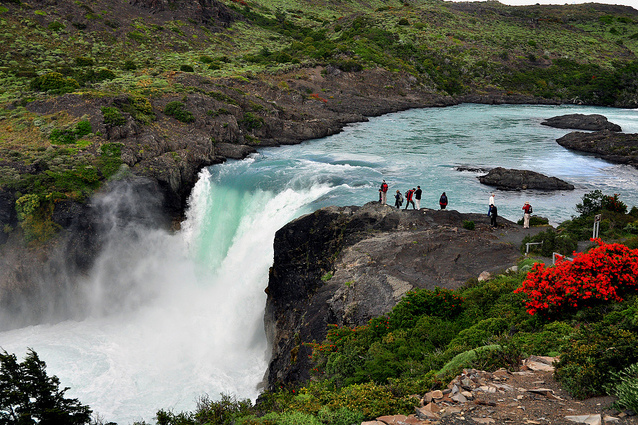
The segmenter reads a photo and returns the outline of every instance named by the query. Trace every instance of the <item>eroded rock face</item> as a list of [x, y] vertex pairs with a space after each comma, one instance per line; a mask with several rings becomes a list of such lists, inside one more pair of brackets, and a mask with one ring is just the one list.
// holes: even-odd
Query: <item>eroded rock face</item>
[[[360, 207], [327, 207], [293, 221], [278, 231], [275, 238], [275, 253], [267, 290], [268, 296], [265, 319], [267, 334], [273, 350], [267, 377], [268, 387], [273, 388], [280, 384], [303, 381], [309, 377], [310, 364], [308, 357], [310, 350], [304, 343], [324, 340], [328, 324], [355, 326], [364, 325], [372, 318], [389, 312], [405, 293], [415, 288], [433, 289], [437, 287], [456, 288], [485, 270], [493, 272], [501, 271], [512, 265], [520, 255], [518, 247], [499, 239], [500, 235], [521, 230], [512, 223], [502, 219], [498, 234], [489, 227], [489, 218], [483, 214], [462, 214], [452, 210], [399, 210], [373, 202]], [[461, 228], [464, 220], [474, 220], [477, 229], [472, 231]]]
[[571, 184], [555, 177], [550, 177], [533, 171], [525, 170], [506, 169], [501, 167], [497, 167], [489, 171], [486, 175], [478, 177], [479, 181], [483, 184], [493, 186], [503, 190], [525, 190], [529, 189], [542, 190], [573, 190], [574, 186]]
[[564, 147], [578, 151], [590, 153], [596, 156], [612, 162], [617, 163], [633, 165], [634, 167], [638, 166], [638, 134], [629, 134], [605, 131], [591, 133], [577, 132], [572, 132], [558, 139], [557, 143]]
[[609, 122], [605, 116], [597, 114], [591, 114], [587, 115], [583, 114], [568, 114], [566, 115], [552, 117], [540, 123], [543, 125], [564, 129], [585, 130], [598, 131], [607, 130], [617, 132], [623, 131], [619, 125]]
[[[155, 180], [133, 177], [127, 180], [110, 183], [87, 204], [68, 200], [56, 203], [52, 216], [55, 223], [62, 227], [59, 237], [41, 246], [30, 246], [23, 242], [21, 232], [13, 232], [5, 243], [0, 244], [0, 330], [46, 322], [53, 322], [69, 319], [82, 319], [91, 311], [81, 284], [94, 265], [98, 254], [116, 237], [127, 235], [132, 239], [156, 229], [170, 227], [170, 219], [161, 188]], [[102, 298], [112, 298], [114, 306], [124, 304], [130, 292], [126, 282], [111, 282], [103, 288]]]

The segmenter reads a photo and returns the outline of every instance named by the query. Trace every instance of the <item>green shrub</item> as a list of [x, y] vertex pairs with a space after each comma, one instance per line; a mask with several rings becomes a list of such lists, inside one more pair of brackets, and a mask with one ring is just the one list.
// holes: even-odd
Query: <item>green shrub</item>
[[180, 66], [180, 71], [185, 72], [194, 72], [194, 68], [190, 65], [184, 64]]
[[598, 322], [583, 326], [577, 330], [565, 344], [562, 349], [560, 359], [555, 369], [555, 378], [563, 384], [564, 388], [578, 398], [584, 398], [604, 394], [605, 387], [612, 379], [612, 375], [633, 364], [638, 362], [638, 334], [629, 330], [621, 328], [615, 325]]
[[524, 237], [521, 246], [521, 253], [525, 253], [527, 249], [526, 243], [537, 243], [542, 242], [542, 245], [530, 245], [529, 252], [537, 252], [546, 257], [551, 257], [553, 252], [557, 252], [564, 255], [571, 255], [577, 249], [577, 238], [571, 234], [566, 232], [559, 234], [552, 229], [548, 229], [535, 235], [528, 235]]
[[120, 110], [115, 107], [102, 107], [101, 109], [104, 119], [104, 124], [112, 126], [118, 126], [122, 125], [126, 123], [126, 118], [122, 114]]
[[49, 72], [32, 80], [30, 86], [32, 90], [41, 91], [46, 91], [58, 94], [61, 94], [74, 91], [80, 87], [78, 83], [75, 79], [68, 77], [64, 77], [61, 73], [55, 72]]
[[116, 76], [114, 72], [108, 69], [104, 68], [101, 68], [95, 75], [95, 81], [98, 82], [114, 79]]
[[132, 94], [127, 97], [125, 102], [118, 103], [118, 106], [125, 112], [129, 113], [137, 121], [147, 125], [151, 123], [156, 118], [150, 100], [146, 97], [139, 95]]
[[437, 375], [445, 381], [461, 372], [465, 368], [471, 367], [477, 359], [479, 354], [486, 351], [503, 350], [500, 345], [495, 344], [493, 345], [488, 345], [465, 351], [460, 353], [455, 356], [438, 371]]
[[285, 412], [280, 415], [277, 421], [277, 425], [322, 425], [321, 423], [315, 416], [296, 411], [291, 411], [289, 412]]
[[76, 57], [75, 62], [77, 66], [85, 67], [88, 66], [93, 66], [94, 62], [95, 61], [91, 58], [87, 57]]
[[199, 398], [197, 402], [197, 408], [194, 417], [198, 423], [203, 424], [207, 423], [216, 424], [232, 424], [237, 417], [245, 416], [251, 413], [252, 409], [252, 403], [248, 400], [237, 400], [237, 398], [228, 394], [221, 394], [220, 400], [212, 400], [206, 395]]
[[56, 32], [65, 29], [65, 25], [61, 23], [58, 21], [54, 21], [48, 24], [48, 29]]
[[475, 229], [475, 225], [474, 221], [466, 220], [464, 220], [462, 224], [462, 227], [468, 230], [473, 230]]
[[76, 138], [80, 138], [91, 133], [92, 133], [92, 127], [90, 121], [86, 120], [84, 120], [77, 123], [74, 131]]
[[26, 242], [34, 242], [32, 241], [44, 242], [52, 238], [60, 227], [51, 220], [52, 210], [52, 204], [42, 199], [36, 194], [26, 194], [16, 200], [16, 211], [20, 225], [24, 233], [24, 238]]
[[53, 129], [49, 137], [51, 143], [56, 144], [73, 144], [76, 140], [76, 136], [74, 131], [67, 129], [68, 130]]
[[[544, 217], [535, 216], [531, 216], [529, 222], [530, 226], [544, 226], [549, 225], [549, 219]], [[517, 221], [518, 226], [519, 225], [523, 225], [524, 223], [523, 217]]]
[[544, 325], [541, 331], [537, 332], [519, 332], [513, 336], [514, 341], [520, 346], [522, 351], [536, 355], [551, 356], [556, 356], [560, 351], [561, 346], [566, 342], [569, 336], [575, 329], [565, 322], [556, 321]]
[[326, 425], [353, 425], [362, 423], [365, 419], [365, 416], [360, 412], [351, 410], [344, 407], [334, 410], [327, 407], [322, 407], [317, 414], [317, 416], [320, 422]]
[[189, 123], [195, 121], [195, 119], [192, 113], [184, 109], [185, 105], [179, 101], [173, 101], [168, 103], [165, 107], [163, 112], [167, 115], [171, 116], [178, 120], [182, 122]]
[[616, 406], [638, 412], [638, 363], [635, 363], [620, 371], [612, 373], [611, 376], [612, 383], [606, 386], [608, 393], [618, 398], [615, 404]]
[[447, 351], [454, 355], [458, 353], [485, 345], [492, 337], [497, 336], [509, 331], [510, 327], [508, 320], [498, 317], [492, 317], [483, 320], [468, 328], [460, 331], [452, 340], [448, 345]]
[[595, 190], [585, 194], [582, 198], [582, 202], [577, 204], [575, 208], [582, 218], [582, 216], [589, 216], [599, 212], [603, 207], [603, 201], [605, 196], [601, 190]]
[[382, 415], [403, 414], [413, 412], [415, 404], [418, 404], [418, 400], [406, 398], [396, 398], [386, 387], [371, 383], [353, 385], [343, 388], [337, 393], [333, 395], [327, 406], [333, 409], [339, 409], [343, 408], [353, 411], [362, 413], [366, 419], [375, 418]]
[[331, 65], [345, 72], [359, 72], [363, 70], [363, 65], [355, 60], [353, 59], [342, 59], [338, 60], [333, 60], [328, 63]]
[[124, 62], [123, 69], [125, 70], [132, 71], [137, 69], [137, 67], [136, 63], [132, 60], [127, 60]]
[[97, 162], [98, 167], [102, 175], [105, 179], [109, 179], [118, 172], [123, 162], [121, 158], [121, 150], [123, 145], [120, 143], [105, 143], [100, 148], [100, 155]]
[[244, 126], [247, 130], [251, 131], [259, 128], [264, 125], [264, 119], [261, 117], [250, 112], [245, 112], [243, 118], [239, 122], [239, 124]]

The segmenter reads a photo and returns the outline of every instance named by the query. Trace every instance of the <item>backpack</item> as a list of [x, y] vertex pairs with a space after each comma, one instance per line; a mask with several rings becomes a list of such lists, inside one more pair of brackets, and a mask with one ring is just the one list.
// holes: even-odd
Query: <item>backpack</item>
[[403, 203], [404, 198], [403, 197], [401, 193], [399, 193], [399, 197], [398, 199], [399, 203]]
[[530, 204], [529, 206], [528, 213], [531, 214], [532, 214], [533, 210], [532, 206]]

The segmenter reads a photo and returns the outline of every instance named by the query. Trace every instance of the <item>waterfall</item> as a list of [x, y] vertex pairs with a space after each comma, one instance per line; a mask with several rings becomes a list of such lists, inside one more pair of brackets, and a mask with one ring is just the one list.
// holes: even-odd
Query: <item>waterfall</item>
[[128, 190], [115, 191], [99, 201], [111, 208], [103, 208], [107, 232], [104, 248], [91, 272], [80, 285], [89, 315], [85, 320], [34, 326], [0, 333], [0, 347], [23, 358], [28, 347], [34, 349], [47, 364], [50, 373], [59, 376], [63, 386], [71, 387], [66, 395], [78, 398], [106, 420], [122, 424], [152, 419], [158, 409], [192, 410], [198, 397], [206, 393], [214, 399], [224, 393], [255, 400], [267, 366], [268, 352], [263, 323], [268, 270], [272, 263], [274, 233], [284, 224], [305, 211], [308, 204], [329, 191], [329, 186], [308, 184], [303, 187], [284, 180], [265, 189], [263, 177], [251, 169], [252, 159], [219, 166], [214, 176], [209, 169], [202, 170], [192, 193], [182, 230], [173, 234], [132, 221], [122, 226], [115, 211], [124, 205], [133, 208], [141, 202]]

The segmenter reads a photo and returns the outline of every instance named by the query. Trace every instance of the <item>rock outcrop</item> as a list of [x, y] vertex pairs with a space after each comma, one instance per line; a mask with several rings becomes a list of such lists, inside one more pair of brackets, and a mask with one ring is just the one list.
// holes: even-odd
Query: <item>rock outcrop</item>
[[506, 169], [501, 167], [497, 167], [489, 171], [486, 175], [477, 177], [482, 184], [493, 186], [503, 190], [529, 190], [527, 189], [548, 191], [561, 190], [573, 190], [574, 186], [571, 184], [555, 177], [551, 177], [535, 172], [527, 170]]
[[563, 129], [584, 130], [597, 131], [610, 130], [608, 131], [618, 132], [623, 131], [619, 125], [609, 122], [605, 116], [597, 114], [568, 114], [566, 115], [552, 117], [540, 123], [543, 125]]
[[638, 134], [632, 134], [620, 133], [609, 131], [601, 131], [592, 133], [576, 132], [572, 132], [558, 139], [557, 143], [566, 148], [581, 152], [589, 153], [614, 163], [628, 164], [638, 168]]
[[[268, 338], [272, 347], [272, 357], [267, 376], [268, 387], [273, 388], [280, 384], [302, 381], [309, 377], [310, 364], [308, 357], [310, 349], [303, 344], [325, 339], [328, 324], [355, 326], [366, 324], [370, 319], [389, 312], [405, 293], [414, 288], [433, 289], [437, 287], [457, 288], [486, 270], [493, 273], [507, 269], [520, 255], [519, 247], [503, 239], [503, 235], [521, 231], [519, 227], [503, 219], [497, 234], [489, 225], [489, 218], [483, 214], [464, 214], [451, 210], [399, 210], [373, 202], [360, 207], [328, 207], [302, 217], [288, 224], [276, 233], [274, 263], [270, 271], [265, 319]], [[464, 219], [474, 221], [477, 230], [467, 230], [462, 227]]]

